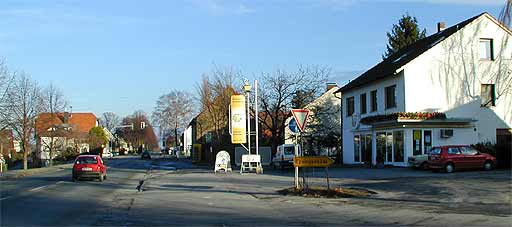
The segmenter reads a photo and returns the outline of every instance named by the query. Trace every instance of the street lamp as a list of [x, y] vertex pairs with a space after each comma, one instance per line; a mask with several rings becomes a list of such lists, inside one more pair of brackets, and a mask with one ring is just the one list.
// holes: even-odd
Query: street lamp
[[244, 84], [242, 87], [246, 95], [247, 105], [247, 125], [248, 149], [248, 153], [250, 156], [251, 152], [251, 138], [250, 111], [250, 94], [252, 86], [250, 85], [248, 80], [246, 79], [244, 80]]

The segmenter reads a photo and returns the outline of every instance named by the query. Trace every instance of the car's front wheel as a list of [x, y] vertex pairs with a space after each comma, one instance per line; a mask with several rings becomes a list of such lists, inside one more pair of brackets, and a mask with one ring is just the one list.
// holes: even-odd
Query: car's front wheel
[[445, 169], [446, 173], [452, 173], [454, 170], [454, 165], [452, 163], [448, 163], [445, 165]]
[[486, 161], [484, 164], [484, 170], [492, 170], [493, 168], [493, 162], [491, 161]]

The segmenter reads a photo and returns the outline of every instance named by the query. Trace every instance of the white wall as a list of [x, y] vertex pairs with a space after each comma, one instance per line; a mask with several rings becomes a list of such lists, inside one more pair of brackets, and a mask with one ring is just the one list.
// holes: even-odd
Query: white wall
[[[334, 92], [338, 90], [338, 87], [334, 87], [329, 90], [313, 101], [303, 108], [311, 110], [305, 129], [305, 133], [319, 133], [310, 128], [313, 124], [323, 124], [314, 128], [321, 128], [320, 133], [324, 133], [327, 134], [332, 133], [336, 133], [339, 135], [341, 128], [341, 121], [340, 116], [341, 112], [341, 101], [339, 98], [339, 93], [335, 96]], [[288, 126], [291, 119], [293, 119], [293, 115], [285, 121], [286, 126], [284, 131], [285, 139], [284, 144], [295, 144], [295, 137], [292, 133]], [[323, 114], [319, 117], [315, 116], [315, 110], [323, 111]], [[329, 113], [328, 115], [324, 113]]]
[[[397, 112], [430, 112], [437, 111], [446, 113], [448, 118], [466, 118], [474, 120], [475, 127], [465, 128], [454, 128], [454, 136], [447, 139], [440, 139], [440, 129], [433, 129], [434, 146], [454, 144], [470, 144], [487, 141], [495, 142], [496, 128], [512, 128], [512, 53], [511, 34], [495, 23], [491, 17], [484, 14], [473, 22], [427, 51], [398, 70], [396, 76], [353, 89], [343, 94], [343, 163], [354, 164], [354, 150], [353, 137], [355, 131], [369, 130], [369, 127], [362, 125], [354, 127], [352, 122], [367, 116]], [[480, 89], [481, 84], [496, 84], [498, 96], [495, 107], [481, 107]], [[493, 38], [494, 54], [495, 61], [480, 60], [478, 52], [480, 38]], [[397, 108], [385, 110], [385, 87], [397, 84], [396, 96]], [[412, 154], [412, 129], [405, 130], [406, 157]], [[370, 112], [371, 99], [370, 92], [378, 88], [378, 112]], [[355, 116], [347, 117], [347, 98], [353, 96], [355, 101]], [[360, 115], [360, 95], [367, 92], [367, 114]]]
[[[350, 90], [350, 91], [342, 94], [343, 98], [343, 114], [342, 112], [343, 120], [343, 162], [349, 164], [355, 164], [354, 159], [354, 145], [353, 143], [354, 131], [369, 130], [371, 127], [363, 125], [353, 126], [353, 120], [357, 122], [362, 118], [369, 116], [386, 114], [404, 111], [405, 107], [404, 84], [403, 73], [398, 73], [397, 75], [383, 80]], [[385, 88], [396, 84], [396, 102], [397, 106], [395, 108], [385, 109]], [[360, 95], [366, 92], [367, 100], [367, 114], [360, 114]], [[355, 102], [354, 109], [355, 111], [353, 116], [347, 116], [347, 98], [354, 97]], [[373, 91], [377, 89], [377, 111], [371, 113], [371, 91]]]
[[[409, 63], [404, 68], [405, 92], [406, 99], [405, 108], [406, 112], [419, 112], [435, 110], [445, 112], [449, 118], [468, 118], [477, 120], [476, 124], [478, 139], [470, 143], [489, 141], [495, 143], [496, 128], [512, 128], [512, 89], [506, 94], [499, 96], [496, 102], [496, 106], [491, 108], [481, 107], [480, 89], [481, 84], [496, 84], [497, 93], [505, 93], [505, 84], [510, 89], [512, 78], [512, 45], [509, 41], [512, 36], [486, 16], [482, 16], [420, 56]], [[495, 61], [479, 60], [478, 46], [480, 38], [493, 38]]]
[[193, 144], [192, 137], [192, 126], [189, 126], [185, 129], [184, 134], [184, 142], [183, 140], [184, 147], [184, 155], [187, 157], [189, 157], [191, 152], [190, 146], [191, 148]]

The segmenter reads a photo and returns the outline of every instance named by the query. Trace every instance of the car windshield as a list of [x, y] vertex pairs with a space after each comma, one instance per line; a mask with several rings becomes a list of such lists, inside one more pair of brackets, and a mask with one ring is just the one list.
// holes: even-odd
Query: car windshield
[[77, 159], [76, 164], [97, 164], [97, 161], [96, 157], [81, 157]]
[[285, 149], [284, 150], [286, 155], [293, 155], [294, 153], [294, 147], [285, 147]]
[[441, 154], [441, 149], [439, 148], [432, 148], [429, 153], [431, 155], [436, 155]]

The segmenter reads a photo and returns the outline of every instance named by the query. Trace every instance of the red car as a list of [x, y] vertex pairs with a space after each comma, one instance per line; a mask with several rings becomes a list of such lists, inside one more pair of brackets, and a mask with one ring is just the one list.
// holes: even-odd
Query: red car
[[100, 182], [107, 178], [107, 168], [103, 161], [99, 155], [80, 155], [75, 160], [72, 172], [72, 179], [73, 181], [77, 180], [81, 178], [98, 178]]
[[431, 149], [429, 157], [429, 168], [433, 169], [434, 171], [439, 170], [443, 170], [450, 173], [457, 169], [465, 169], [482, 168], [486, 170], [490, 170], [495, 167], [496, 162], [496, 158], [491, 155], [484, 153], [482, 153], [470, 146], [462, 145], [455, 145], [451, 146], [445, 146], [435, 147]]

